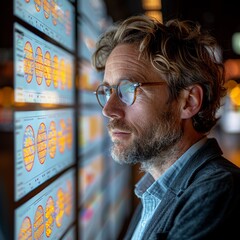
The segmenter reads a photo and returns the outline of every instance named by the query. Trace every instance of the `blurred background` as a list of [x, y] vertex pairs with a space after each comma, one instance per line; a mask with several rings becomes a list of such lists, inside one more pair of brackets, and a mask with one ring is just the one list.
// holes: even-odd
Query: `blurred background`
[[131, 15], [135, 15], [141, 13], [151, 15], [164, 21], [173, 18], [189, 19], [197, 21], [206, 28], [210, 30], [216, 37], [224, 50], [224, 58], [238, 58], [239, 50], [236, 49], [237, 42], [232, 46], [232, 41], [236, 32], [235, 39], [240, 29], [239, 16], [237, 7], [233, 0], [208, 0], [199, 1], [183, 0], [155, 0], [157, 1], [149, 0], [133, 0], [129, 1], [125, 0], [119, 0], [113, 1], [109, 0], [105, 0], [108, 13], [112, 18], [114, 22], [125, 18]]
[[143, 174], [135, 167], [121, 166], [115, 163], [109, 155], [110, 142], [106, 130], [106, 123], [93, 93], [102, 79], [102, 73], [98, 73], [91, 67], [91, 56], [98, 38], [111, 24], [133, 15], [146, 14], [157, 18], [163, 22], [169, 19], [177, 18], [197, 21], [215, 36], [222, 50], [221, 58], [226, 68], [226, 85], [228, 92], [218, 113], [219, 122], [209, 135], [217, 138], [226, 157], [240, 167], [240, 27], [239, 10], [234, 0], [206, 0], [200, 1], [178, 0], [10, 0], [0, 2], [0, 27], [1, 31], [0, 46], [0, 240], [19, 239], [107, 239], [112, 240], [121, 239], [138, 201], [133, 193], [134, 185]]

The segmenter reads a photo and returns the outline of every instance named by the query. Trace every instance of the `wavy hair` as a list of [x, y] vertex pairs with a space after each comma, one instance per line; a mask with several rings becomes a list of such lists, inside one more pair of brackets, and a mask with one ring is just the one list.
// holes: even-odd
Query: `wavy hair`
[[216, 113], [221, 105], [221, 99], [226, 93], [224, 86], [224, 66], [221, 59], [221, 50], [215, 38], [208, 32], [202, 29], [198, 23], [191, 21], [175, 19], [170, 20], [163, 24], [157, 20], [144, 16], [133, 16], [121, 22], [117, 22], [106, 32], [102, 35], [96, 45], [96, 49], [92, 57], [93, 66], [99, 71], [104, 71], [106, 62], [108, 57], [116, 46], [120, 44], [133, 44], [137, 46], [139, 50], [139, 58], [143, 57], [149, 60], [155, 69], [159, 71], [160, 75], [166, 82], [168, 86], [170, 94], [170, 100], [177, 100], [181, 91], [192, 85], [197, 84], [201, 86], [204, 94], [201, 109], [192, 119], [193, 126], [197, 132], [208, 133], [217, 121]]

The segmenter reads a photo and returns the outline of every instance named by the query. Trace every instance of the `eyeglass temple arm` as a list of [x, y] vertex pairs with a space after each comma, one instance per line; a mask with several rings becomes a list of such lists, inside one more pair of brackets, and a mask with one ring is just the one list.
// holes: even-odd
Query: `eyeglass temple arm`
[[162, 85], [167, 83], [165, 82], [148, 82], [144, 83], [138, 83], [137, 87], [138, 86], [150, 85], [154, 86], [155, 85]]

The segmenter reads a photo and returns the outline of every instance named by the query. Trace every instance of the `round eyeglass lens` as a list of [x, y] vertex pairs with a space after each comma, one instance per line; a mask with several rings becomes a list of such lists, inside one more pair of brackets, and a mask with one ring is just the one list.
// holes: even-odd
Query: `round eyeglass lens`
[[109, 99], [111, 94], [111, 90], [110, 87], [104, 85], [100, 85], [97, 91], [97, 94], [100, 105], [102, 105], [103, 108]]
[[135, 96], [135, 88], [133, 83], [128, 80], [122, 80], [119, 85], [118, 88], [118, 95], [122, 102], [123, 102], [128, 105], [128, 106], [133, 104]]

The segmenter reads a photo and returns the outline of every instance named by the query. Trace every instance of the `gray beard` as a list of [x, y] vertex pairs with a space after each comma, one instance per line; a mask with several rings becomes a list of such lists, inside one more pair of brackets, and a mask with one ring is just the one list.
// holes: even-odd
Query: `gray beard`
[[147, 171], [152, 168], [157, 166], [160, 167], [166, 164], [166, 154], [174, 154], [175, 149], [175, 145], [181, 140], [183, 133], [180, 122], [176, 122], [179, 117], [171, 110], [161, 114], [161, 115], [155, 122], [150, 125], [147, 132], [144, 132], [144, 136], [139, 137], [139, 138], [134, 140], [134, 142], [123, 151], [118, 151], [118, 145], [121, 145], [121, 142], [114, 142], [111, 149], [111, 155], [114, 160], [119, 163], [131, 164], [131, 165], [139, 163], [141, 164], [141, 170]]

